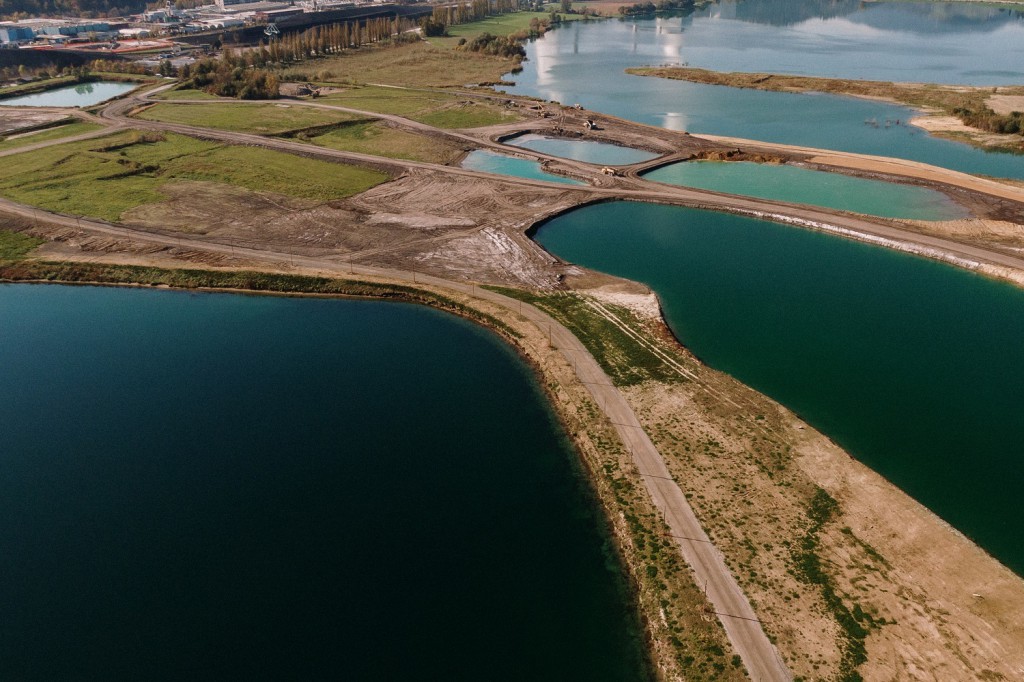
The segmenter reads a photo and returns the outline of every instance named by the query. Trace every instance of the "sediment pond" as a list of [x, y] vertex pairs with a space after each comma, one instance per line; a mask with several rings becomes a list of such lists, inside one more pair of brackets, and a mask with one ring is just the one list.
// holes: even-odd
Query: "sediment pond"
[[656, 158], [659, 154], [629, 147], [591, 140], [577, 140], [549, 137], [527, 133], [504, 141], [505, 144], [526, 148], [554, 156], [601, 165], [629, 165]]
[[569, 261], [648, 284], [658, 294], [668, 321], [679, 340], [709, 365], [778, 400], [967, 535], [1016, 572], [1024, 575], [1024, 516], [1019, 513], [1019, 488], [1024, 472], [1021, 444], [1024, 440], [1024, 363], [1019, 342], [1024, 336], [1024, 291], [941, 263], [824, 234], [721, 213], [617, 201], [585, 207], [553, 219], [540, 228], [536, 239], [548, 250]]
[[32, 94], [4, 99], [0, 99], [0, 106], [64, 107], [88, 107], [120, 95], [139, 87], [139, 83], [128, 82], [99, 81], [74, 84]]
[[644, 174], [645, 179], [672, 184], [781, 201], [819, 206], [883, 217], [929, 220], [950, 220], [968, 217], [970, 212], [942, 193], [928, 188], [861, 178], [786, 165], [743, 162], [688, 161], [667, 165]]
[[680, 64], [729, 71], [779, 72], [900, 81], [979, 84], [1024, 83], [1018, 64], [1024, 63], [1024, 20], [1021, 12], [971, 3], [853, 2], [806, 2], [795, 0], [748, 0], [744, 2], [719, 2], [692, 14], [567, 24], [526, 45], [528, 58], [521, 73], [506, 76], [517, 84], [504, 90], [570, 105], [578, 103], [589, 109], [671, 129], [911, 159], [966, 172], [1024, 179], [1024, 156], [983, 151], [958, 142], [936, 138], [907, 123], [917, 113], [908, 107], [846, 97], [747, 90], [628, 75], [626, 67]]
[[481, 150], [476, 150], [467, 155], [460, 166], [464, 168], [491, 173], [566, 184], [581, 185], [585, 183], [568, 177], [546, 172], [542, 168], [540, 163], [536, 161], [503, 155]]
[[0, 605], [0, 679], [251, 679], [644, 680], [642, 643], [618, 570], [569, 447], [525, 365], [493, 334], [457, 318], [421, 307], [386, 303], [34, 285], [0, 285], [0, 461]]

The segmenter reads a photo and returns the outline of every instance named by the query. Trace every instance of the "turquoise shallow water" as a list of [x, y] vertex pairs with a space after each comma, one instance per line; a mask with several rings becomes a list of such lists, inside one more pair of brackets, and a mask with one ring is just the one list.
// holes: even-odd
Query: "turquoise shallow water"
[[971, 213], [942, 193], [925, 188], [860, 178], [785, 165], [738, 162], [713, 162], [691, 161], [667, 165], [645, 174], [645, 178], [654, 181], [789, 202], [809, 204], [885, 217], [927, 220], [949, 220], [968, 217]]
[[590, 140], [573, 140], [545, 137], [540, 135], [526, 134], [505, 141], [506, 144], [527, 148], [551, 155], [590, 163], [606, 165], [628, 165], [656, 158], [658, 154], [643, 150]]
[[5, 99], [0, 99], [0, 106], [16, 106], [87, 107], [128, 92], [138, 87], [139, 83], [117, 82], [91, 82], [58, 88], [40, 93]]
[[1024, 20], [1021, 12], [966, 3], [806, 2], [802, 0], [750, 0], [715, 4], [690, 15], [568, 24], [529, 44], [523, 72], [506, 76], [517, 83], [506, 91], [583, 107], [664, 128], [911, 159], [966, 172], [1024, 179], [1024, 156], [979, 150], [960, 143], [935, 138], [906, 123], [916, 113], [907, 107], [837, 96], [753, 91], [627, 75], [625, 68], [669, 64], [685, 64], [726, 71], [779, 72], [889, 80], [964, 83], [1024, 83]]
[[495, 336], [458, 318], [406, 304], [0, 284], [0, 579], [0, 678], [7, 680], [133, 680], [234, 679], [645, 680], [637, 623], [574, 458], [525, 365]]
[[673, 332], [704, 361], [787, 405], [866, 464], [902, 488], [1020, 574], [1024, 574], [1024, 518], [1019, 509], [1021, 483], [1024, 479], [1024, 357], [1020, 352], [1024, 329], [1024, 291], [939, 263], [822, 234], [731, 215], [664, 206], [619, 202], [585, 207], [554, 219], [539, 229], [537, 240], [560, 258], [649, 284], [658, 294]]
[[499, 174], [566, 184], [581, 185], [586, 183], [566, 177], [546, 172], [542, 170], [540, 162], [497, 154], [482, 150], [476, 150], [467, 155], [461, 164], [463, 168]]

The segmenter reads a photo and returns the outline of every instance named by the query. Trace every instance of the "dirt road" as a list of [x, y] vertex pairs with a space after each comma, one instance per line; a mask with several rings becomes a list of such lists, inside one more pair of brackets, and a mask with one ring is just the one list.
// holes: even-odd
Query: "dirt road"
[[[611, 178], [602, 174], [598, 165], [558, 158], [559, 163], [596, 182], [600, 186], [582, 186], [572, 188], [590, 196], [589, 201], [619, 199], [648, 201], [734, 212], [807, 228], [831, 232], [948, 261], [970, 269], [983, 263], [1016, 269], [1024, 269], [1024, 258], [949, 239], [921, 234], [907, 229], [896, 222], [821, 208], [649, 182], [635, 177]], [[137, 97], [128, 97], [111, 104], [100, 113], [103, 118], [119, 126], [174, 133], [217, 140], [232, 144], [257, 146], [317, 158], [347, 162], [379, 169], [396, 177], [411, 168], [469, 178], [484, 176], [497, 177], [511, 184], [564, 189], [563, 185], [546, 181], [495, 175], [461, 168], [429, 163], [387, 159], [366, 154], [330, 149], [292, 141], [249, 134], [128, 118], [128, 112], [145, 101]], [[929, 173], [940, 174], [946, 181], [955, 182], [961, 175], [963, 184], [1004, 192], [1006, 197], [1024, 202], [1024, 190], [951, 171], [928, 167]], [[512, 147], [513, 153], [542, 160], [555, 158], [527, 150]], [[915, 169], [925, 165], [888, 159], [897, 167]], [[379, 116], [372, 112], [347, 108], [347, 111], [370, 117]], [[404, 125], [421, 128], [426, 125], [402, 119]], [[800, 148], [801, 152], [827, 154], [832, 152]], [[869, 162], [872, 158], [844, 153], [843, 157], [862, 158]]]

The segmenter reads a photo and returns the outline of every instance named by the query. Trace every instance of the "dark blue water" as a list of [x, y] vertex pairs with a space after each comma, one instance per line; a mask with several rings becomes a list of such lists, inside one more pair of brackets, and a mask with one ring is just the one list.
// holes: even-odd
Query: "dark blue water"
[[5, 284], [0, 293], [0, 680], [394, 679], [495, 680], [642, 680], [641, 646], [620, 579], [570, 450], [524, 365], [495, 336], [457, 318], [409, 305]]

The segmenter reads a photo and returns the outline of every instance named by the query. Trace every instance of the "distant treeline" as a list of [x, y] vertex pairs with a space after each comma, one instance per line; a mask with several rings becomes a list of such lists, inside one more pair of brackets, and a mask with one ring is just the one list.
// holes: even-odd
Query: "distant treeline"
[[[301, 32], [287, 33], [263, 46], [254, 57], [257, 66], [292, 63], [339, 53], [347, 49], [354, 49], [366, 45], [393, 40], [416, 28], [416, 22], [406, 17], [378, 17], [378, 18], [319, 26]], [[414, 33], [410, 39], [419, 39]]]
[[145, 67], [133, 62], [109, 60], [94, 60], [78, 64], [58, 65], [54, 63], [47, 63], [31, 67], [23, 65], [13, 66], [0, 66], [0, 81], [8, 81], [20, 78], [43, 81], [58, 77], [73, 77], [80, 81], [94, 80], [93, 72], [137, 74], [144, 75], [149, 72]]
[[421, 23], [424, 33], [428, 37], [443, 36], [447, 34], [447, 28], [450, 26], [479, 21], [493, 15], [514, 12], [519, 10], [519, 0], [472, 0], [472, 2], [463, 3], [453, 6], [438, 6], [434, 8], [431, 17], [424, 19]]
[[636, 4], [620, 6], [618, 10], [620, 15], [627, 16], [637, 16], [653, 14], [660, 11], [664, 11], [693, 8], [695, 4], [693, 0], [659, 0], [655, 2], [648, 1]]
[[288, 33], [256, 48], [237, 53], [225, 47], [219, 59], [205, 59], [181, 68], [178, 76], [195, 88], [219, 96], [247, 99], [273, 99], [279, 97], [279, 80], [272, 68], [336, 54], [370, 44], [399, 40], [404, 34], [418, 40], [418, 35], [405, 33], [415, 28], [415, 22], [404, 17], [380, 18], [321, 26], [300, 32]]
[[145, 0], [0, 0], [0, 17], [11, 19], [27, 18], [33, 16], [69, 16], [92, 17], [114, 17], [140, 13], [148, 8]]

